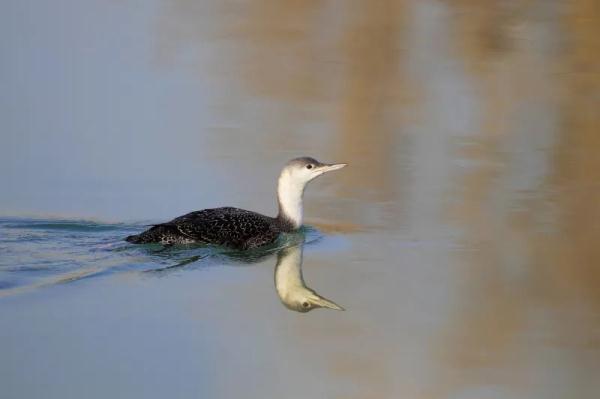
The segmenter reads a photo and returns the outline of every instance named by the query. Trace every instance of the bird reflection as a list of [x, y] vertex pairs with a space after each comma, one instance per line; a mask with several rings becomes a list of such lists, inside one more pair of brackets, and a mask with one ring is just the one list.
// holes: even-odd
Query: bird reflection
[[326, 308], [338, 310], [344, 310], [341, 306], [319, 295], [313, 290], [307, 287], [303, 279], [302, 272], [303, 245], [298, 245], [285, 248], [278, 252], [278, 257], [275, 269], [275, 284], [276, 290], [282, 302], [288, 309], [304, 313], [317, 308]]
[[[200, 247], [195, 249], [174, 247], [167, 250], [151, 251], [152, 255], [160, 258], [176, 260], [177, 263], [161, 268], [154, 268], [144, 272], [162, 276], [188, 267], [192, 264], [211, 265], [246, 265], [257, 264], [277, 255], [277, 260], [274, 273], [275, 287], [280, 300], [288, 309], [304, 313], [317, 308], [327, 308], [337, 310], [346, 310], [333, 302], [319, 295], [305, 284], [302, 273], [303, 251], [304, 245], [319, 240], [305, 241], [305, 236], [294, 236], [281, 246], [253, 251], [233, 251], [219, 252], [207, 247]], [[182, 251], [186, 256], [180, 257]]]

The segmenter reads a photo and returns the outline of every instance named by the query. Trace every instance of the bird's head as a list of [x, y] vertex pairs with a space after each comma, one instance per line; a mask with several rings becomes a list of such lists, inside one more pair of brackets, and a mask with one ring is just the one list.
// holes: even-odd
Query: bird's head
[[346, 163], [334, 164], [326, 164], [309, 157], [294, 158], [286, 164], [282, 171], [278, 181], [278, 187], [277, 191], [279, 207], [279, 218], [288, 221], [293, 228], [299, 228], [302, 224], [303, 217], [302, 202], [303, 193], [306, 186], [310, 181], [323, 174], [332, 171], [340, 169], [346, 166]]
[[302, 289], [298, 289], [288, 294], [282, 301], [287, 308], [304, 313], [317, 308], [325, 308], [343, 311], [344, 308], [329, 300], [319, 295], [309, 288], [304, 288]]
[[328, 172], [340, 169], [348, 165], [344, 163], [334, 164], [330, 164], [322, 163], [313, 158], [307, 157], [294, 158], [286, 164], [282, 172], [282, 177], [287, 177], [292, 182], [303, 187], [309, 182], [321, 175]]

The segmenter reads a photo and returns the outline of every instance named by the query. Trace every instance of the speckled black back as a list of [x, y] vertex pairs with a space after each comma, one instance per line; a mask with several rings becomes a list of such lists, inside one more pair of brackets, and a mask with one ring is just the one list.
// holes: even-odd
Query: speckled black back
[[170, 244], [194, 242], [207, 243], [226, 246], [238, 249], [247, 249], [254, 248], [271, 243], [276, 239], [281, 232], [288, 229], [284, 222], [280, 222], [278, 218], [273, 218], [250, 211], [232, 207], [222, 207], [192, 212], [176, 218], [169, 222], [157, 225], [139, 235], [127, 237], [127, 241], [135, 243], [157, 243]]

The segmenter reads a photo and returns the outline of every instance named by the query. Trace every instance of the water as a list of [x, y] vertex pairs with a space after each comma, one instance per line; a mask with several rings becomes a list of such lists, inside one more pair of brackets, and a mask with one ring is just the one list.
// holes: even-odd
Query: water
[[[587, 397], [598, 387], [593, 375], [598, 363], [598, 315], [581, 285], [572, 292], [569, 284], [563, 287], [547, 274], [560, 271], [560, 263], [548, 263], [534, 276], [521, 255], [513, 253], [529, 243], [509, 242], [508, 263], [499, 263], [484, 241], [465, 243], [458, 234], [430, 234], [430, 238], [412, 236], [410, 232], [323, 225], [285, 239], [273, 248], [248, 254], [207, 247], [183, 247], [164, 250], [159, 246], [136, 246], [123, 242], [122, 238], [144, 227], [136, 224], [110, 224], [82, 221], [5, 219], [0, 222], [2, 261], [0, 265], [3, 362], [0, 369], [7, 397], [104, 397], [110, 393], [131, 397], [177, 397], [286, 396], [374, 394], [383, 397], [410, 390], [415, 395], [474, 397], [485, 396], [504, 397], [518, 393], [526, 396]], [[305, 239], [303, 273], [307, 285], [348, 309], [344, 312], [317, 309], [307, 314], [296, 313], [283, 306], [274, 286], [275, 255], [280, 248], [295, 246]], [[26, 369], [29, 383], [25, 384], [22, 375]]]
[[239, 251], [212, 246], [198, 245], [185, 245], [170, 247], [164, 247], [159, 244], [136, 246], [123, 242], [124, 237], [146, 229], [148, 225], [138, 224], [113, 224], [76, 220], [48, 219], [50, 220], [10, 218], [0, 220], [0, 252], [2, 256], [0, 263], [0, 296], [10, 296], [50, 286], [114, 273], [125, 272], [157, 273], [174, 272], [183, 267], [192, 268], [198, 266], [207, 267], [224, 262], [233, 265], [255, 264], [269, 258], [273, 258], [283, 249], [301, 245], [310, 245], [321, 240], [323, 236], [315, 229], [307, 226], [297, 233], [284, 234], [274, 244], [252, 251]]
[[[252, 2], [168, 0], [104, 2], [21, 0], [0, 5], [0, 136], [0, 398], [236, 398], [561, 398], [594, 398], [600, 390], [600, 156], [598, 100], [600, 92], [599, 20], [594, 0], [551, 1], [389, 0], [374, 2]], [[306, 189], [306, 230], [262, 252], [239, 253], [208, 247], [161, 248], [132, 246], [121, 239], [149, 225], [206, 207], [235, 206], [271, 215], [276, 212], [275, 183], [282, 164], [304, 154], [326, 162], [348, 162], [348, 167], [319, 178]], [[347, 309], [295, 312], [283, 304], [275, 282], [279, 248], [294, 248], [304, 238], [302, 272], [306, 286]]]
[[[281, 317], [280, 311], [290, 312], [288, 304], [279, 297], [274, 285], [274, 268], [281, 250], [318, 249], [325, 254], [334, 253], [347, 246], [346, 240], [339, 237], [328, 237], [315, 228], [307, 226], [297, 233], [284, 234], [274, 245], [251, 251], [238, 251], [217, 247], [190, 245], [165, 248], [159, 245], [136, 246], [122, 241], [125, 236], [145, 229], [144, 224], [113, 224], [76, 220], [7, 218], [0, 220], [0, 310], [6, 323], [0, 336], [5, 360], [2, 364], [3, 391], [10, 397], [35, 396], [77, 396], [82, 395], [103, 396], [110, 392], [125, 392], [126, 396], [211, 395], [228, 385], [228, 380], [215, 381], [218, 366], [203, 356], [229, 358], [228, 347], [244, 341], [251, 355], [248, 362], [256, 361], [253, 354], [260, 345], [268, 346], [268, 335], [250, 343], [247, 334], [257, 327], [253, 314], [255, 310], [265, 318]], [[148, 369], [146, 353], [149, 349], [162, 359]], [[21, 374], [25, 364], [34, 384], [21, 384]], [[205, 354], [188, 352], [216, 342], [223, 347], [218, 351], [209, 347], [202, 349]], [[109, 374], [98, 380], [96, 367], [106, 368]], [[138, 306], [146, 307], [141, 319], [134, 315]], [[91, 363], [85, 359], [91, 351], [99, 351]], [[304, 280], [310, 282], [315, 279], [304, 271]], [[161, 388], [166, 380], [178, 386]], [[131, 372], [140, 374], [141, 379], [131, 378]], [[230, 317], [236, 313], [244, 316], [239, 320]], [[209, 373], [205, 376], [196, 375], [201, 369]], [[192, 364], [201, 368], [185, 370]], [[291, 267], [303, 268], [302, 262]], [[259, 324], [268, 329], [269, 323]], [[130, 376], [123, 380], [125, 371]]]

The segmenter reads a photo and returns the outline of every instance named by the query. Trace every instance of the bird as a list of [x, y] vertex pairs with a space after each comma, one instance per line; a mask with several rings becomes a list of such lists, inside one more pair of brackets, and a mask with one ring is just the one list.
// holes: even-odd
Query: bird
[[217, 245], [239, 250], [247, 250], [257, 248], [273, 243], [281, 233], [292, 232], [301, 228], [303, 223], [303, 196], [305, 188], [309, 182], [325, 173], [341, 169], [348, 165], [344, 163], [330, 164], [322, 163], [311, 157], [298, 157], [286, 163], [279, 176], [277, 190], [278, 212], [277, 216], [271, 217], [247, 210], [231, 207], [225, 207], [206, 209], [192, 212], [176, 218], [168, 222], [154, 225], [147, 230], [139, 234], [126, 237], [127, 242], [137, 244], [158, 243], [166, 246], [197, 243]]
[[326, 308], [343, 311], [345, 309], [337, 304], [319, 295], [305, 284], [302, 274], [302, 259], [303, 245], [298, 245], [285, 248], [279, 251], [274, 276], [276, 290], [281, 301], [288, 309], [304, 313], [317, 308]]

